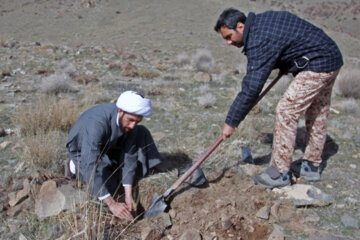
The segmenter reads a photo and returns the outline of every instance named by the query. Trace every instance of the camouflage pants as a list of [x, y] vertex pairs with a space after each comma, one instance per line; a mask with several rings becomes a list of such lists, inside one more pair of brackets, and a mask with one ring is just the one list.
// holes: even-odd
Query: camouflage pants
[[319, 73], [308, 71], [301, 72], [295, 77], [279, 102], [276, 109], [275, 114], [274, 139], [273, 140], [271, 164], [276, 166], [281, 173], [289, 170], [295, 145], [296, 136], [298, 121], [301, 114], [305, 112], [306, 129], [308, 134], [307, 141], [307, 145], [304, 154], [304, 158], [312, 162], [315, 166], [319, 166], [322, 161], [321, 156], [326, 139], [326, 134], [327, 118], [329, 113], [332, 88], [339, 70], [328, 73]]

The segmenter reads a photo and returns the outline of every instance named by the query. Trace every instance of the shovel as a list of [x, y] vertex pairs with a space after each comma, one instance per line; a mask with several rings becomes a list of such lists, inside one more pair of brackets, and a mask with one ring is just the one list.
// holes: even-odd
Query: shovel
[[[169, 196], [185, 181], [190, 177], [193, 173], [207, 158], [217, 147], [223, 140], [221, 135], [212, 146], [208, 149], [204, 155], [177, 180], [164, 194], [159, 196], [157, 193], [155, 193], [150, 204], [144, 214], [144, 218], [151, 218], [159, 215], [164, 212], [167, 207], [166, 201]], [[252, 107], [254, 107], [262, 98], [275, 84], [282, 76], [280, 72], [277, 77], [269, 84], [265, 90], [261, 93]]]

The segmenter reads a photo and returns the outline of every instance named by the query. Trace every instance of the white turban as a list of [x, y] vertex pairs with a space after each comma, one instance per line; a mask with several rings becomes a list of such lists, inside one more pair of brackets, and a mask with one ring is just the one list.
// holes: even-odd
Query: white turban
[[120, 109], [128, 113], [139, 115], [145, 117], [149, 117], [152, 115], [152, 111], [151, 102], [149, 99], [145, 98], [138, 93], [133, 91], [124, 91], [119, 97], [116, 103], [116, 106]]

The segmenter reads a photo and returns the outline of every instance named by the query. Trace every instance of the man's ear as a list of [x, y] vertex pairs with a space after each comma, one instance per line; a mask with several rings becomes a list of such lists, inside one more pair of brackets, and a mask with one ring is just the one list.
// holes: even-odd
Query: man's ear
[[241, 33], [243, 33], [243, 32], [245, 25], [244, 23], [240, 22], [238, 22], [236, 28], [237, 31]]
[[120, 109], [118, 109], [119, 116], [122, 116], [124, 113], [124, 111]]

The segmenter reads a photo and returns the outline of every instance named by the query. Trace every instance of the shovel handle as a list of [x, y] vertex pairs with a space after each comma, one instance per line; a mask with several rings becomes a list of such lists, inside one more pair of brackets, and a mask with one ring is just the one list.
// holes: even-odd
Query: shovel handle
[[222, 136], [217, 139], [217, 140], [206, 152], [199, 160], [182, 175], [170, 188], [170, 190], [174, 190], [185, 181], [188, 177], [192, 175], [192, 174], [207, 158], [217, 147], [223, 140]]
[[[173, 191], [179, 187], [183, 182], [187, 180], [188, 177], [192, 175], [194, 171], [198, 168], [217, 147], [223, 140], [222, 136], [220, 136], [217, 140], [205, 153], [199, 160], [182, 175], [167, 191], [168, 195]], [[282, 76], [283, 74], [280, 72], [276, 78], [269, 84], [265, 90], [261, 92], [261, 93], [252, 107], [254, 107], [266, 94], [276, 83]]]

